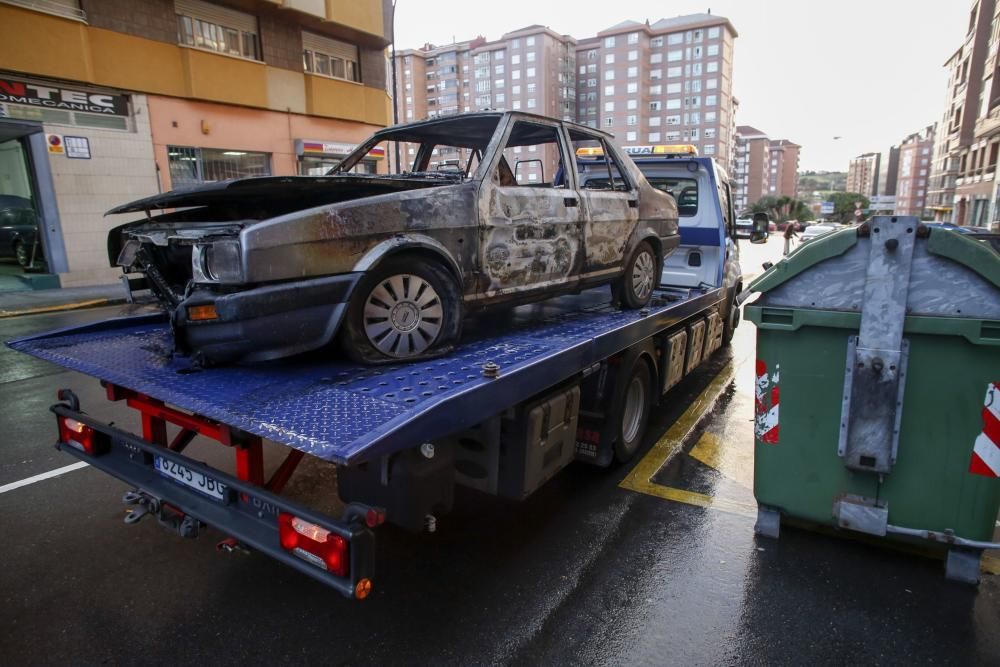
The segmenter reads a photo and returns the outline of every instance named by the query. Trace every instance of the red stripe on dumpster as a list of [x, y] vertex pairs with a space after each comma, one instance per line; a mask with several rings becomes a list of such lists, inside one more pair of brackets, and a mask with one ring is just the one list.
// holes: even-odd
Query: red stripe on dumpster
[[780, 396], [779, 385], [779, 373], [780, 365], [776, 365], [774, 374], [770, 376], [766, 364], [759, 358], [756, 362], [755, 402], [755, 434], [760, 441], [769, 444], [777, 444], [779, 439], [779, 400]]
[[995, 478], [1000, 476], [1000, 383], [995, 382], [988, 385], [982, 411], [983, 429], [975, 441], [969, 467], [969, 473]]

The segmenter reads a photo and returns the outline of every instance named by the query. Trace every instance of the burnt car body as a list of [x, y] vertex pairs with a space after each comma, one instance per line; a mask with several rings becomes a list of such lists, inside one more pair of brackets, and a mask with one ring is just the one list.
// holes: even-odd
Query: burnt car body
[[[108, 238], [110, 261], [127, 272], [141, 272], [169, 314], [179, 350], [206, 364], [276, 358], [322, 347], [339, 335], [347, 354], [366, 362], [389, 361], [441, 352], [458, 340], [463, 314], [501, 304], [521, 303], [613, 282], [625, 306], [641, 307], [658, 281], [663, 260], [679, 243], [675, 200], [651, 187], [633, 163], [612, 145], [610, 135], [570, 123], [518, 112], [479, 112], [396, 126], [378, 132], [324, 176], [246, 178], [168, 192], [115, 208], [110, 213], [145, 212], [148, 218], [114, 228]], [[579, 188], [572, 147], [585, 144], [605, 146], [614, 181], [599, 189]], [[374, 148], [383, 144], [412, 159], [410, 172], [391, 174], [350, 173]], [[432, 170], [433, 159], [443, 154], [461, 156], [446, 169]]]

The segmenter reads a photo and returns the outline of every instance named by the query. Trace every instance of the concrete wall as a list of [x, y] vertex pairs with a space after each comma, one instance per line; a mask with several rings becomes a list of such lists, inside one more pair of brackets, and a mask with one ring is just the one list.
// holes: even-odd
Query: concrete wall
[[70, 272], [59, 275], [62, 286], [105, 284], [116, 281], [121, 270], [109, 268], [106, 250], [106, 237], [109, 229], [128, 220], [118, 216], [104, 217], [105, 212], [116, 205], [156, 193], [157, 186], [146, 95], [133, 95], [133, 131], [108, 130], [51, 124], [44, 124], [45, 132], [88, 137], [92, 159], [69, 159], [65, 155], [51, 154], [49, 158]]

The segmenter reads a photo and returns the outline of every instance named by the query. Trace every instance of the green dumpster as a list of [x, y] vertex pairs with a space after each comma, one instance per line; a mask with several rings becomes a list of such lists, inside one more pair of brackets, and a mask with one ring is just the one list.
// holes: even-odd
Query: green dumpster
[[804, 245], [756, 279], [748, 289], [761, 295], [745, 309], [745, 317], [757, 326], [754, 494], [758, 503], [757, 533], [777, 538], [782, 515], [895, 540], [927, 542], [947, 552], [947, 577], [977, 583], [981, 551], [1000, 546], [992, 543], [1000, 497], [1000, 256], [983, 243], [949, 230], [922, 226], [916, 218], [879, 216], [859, 227], [842, 230]]

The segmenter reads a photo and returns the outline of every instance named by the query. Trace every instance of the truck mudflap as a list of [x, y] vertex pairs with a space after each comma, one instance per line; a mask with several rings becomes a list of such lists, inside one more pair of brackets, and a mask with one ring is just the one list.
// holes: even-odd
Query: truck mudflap
[[102, 422], [80, 411], [76, 405], [57, 403], [50, 408], [57, 416], [59, 431], [57, 448], [134, 487], [122, 500], [135, 507], [126, 518], [126, 523], [134, 523], [147, 514], [186, 537], [196, 537], [203, 524], [232, 537], [219, 544], [224, 547], [242, 545], [263, 553], [337, 590], [346, 597], [364, 599], [371, 592], [376, 543], [372, 529], [384, 521], [384, 512], [358, 503], [348, 505], [341, 520], [337, 520], [290, 501], [270, 491]]

